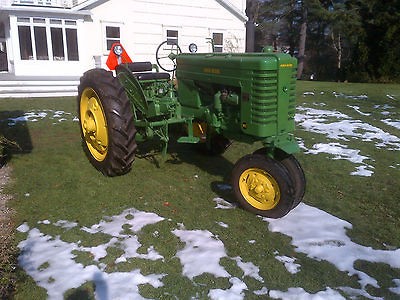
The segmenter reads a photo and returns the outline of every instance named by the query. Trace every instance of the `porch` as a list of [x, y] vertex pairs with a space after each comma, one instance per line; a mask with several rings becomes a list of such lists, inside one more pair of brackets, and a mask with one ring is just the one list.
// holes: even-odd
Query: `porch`
[[33, 77], [29, 76], [16, 76], [9, 74], [0, 74], [0, 98], [15, 98], [38, 97], [52, 97], [77, 96], [77, 87], [79, 84], [79, 77], [53, 77], [37, 76]]

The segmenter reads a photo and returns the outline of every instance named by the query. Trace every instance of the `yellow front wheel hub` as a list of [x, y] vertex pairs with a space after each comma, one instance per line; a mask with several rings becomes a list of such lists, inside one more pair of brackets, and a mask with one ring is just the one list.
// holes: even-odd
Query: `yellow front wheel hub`
[[239, 181], [239, 188], [242, 195], [247, 202], [254, 207], [260, 210], [271, 210], [279, 203], [280, 199], [280, 189], [278, 184], [274, 178], [270, 174], [264, 170], [257, 168], [249, 168], [243, 172], [240, 176]]
[[107, 154], [108, 148], [108, 135], [107, 122], [102, 104], [98, 95], [92, 88], [85, 88], [81, 95], [80, 102], [80, 113], [81, 127], [86, 144], [91, 154], [96, 160], [100, 162], [104, 160]]

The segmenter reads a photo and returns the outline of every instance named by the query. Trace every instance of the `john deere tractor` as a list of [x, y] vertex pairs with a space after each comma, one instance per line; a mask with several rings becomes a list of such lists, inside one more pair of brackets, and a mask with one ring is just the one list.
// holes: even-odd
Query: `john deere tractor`
[[234, 196], [244, 209], [266, 217], [279, 218], [285, 215], [302, 201], [305, 190], [305, 176], [300, 164], [293, 155], [299, 148], [293, 136], [295, 111], [295, 76], [297, 64], [296, 59], [287, 54], [274, 52], [268, 48], [262, 53], [196, 53], [196, 45], [190, 44], [191, 53], [183, 53], [178, 45], [168, 41], [159, 44], [156, 53], [156, 65], [149, 62], [133, 62], [121, 44], [115, 42], [106, 63], [110, 71], [98, 68], [85, 72], [80, 81], [78, 99], [78, 112], [84, 151], [92, 165], [107, 176], [123, 175], [131, 170], [138, 142], [157, 138], [162, 146], [162, 155], [166, 156], [170, 137], [169, 130], [171, 126], [182, 126], [182, 136], [176, 138], [178, 143], [204, 144], [210, 153], [221, 154], [233, 140], [249, 142], [262, 141], [262, 148], [239, 159], [231, 171], [231, 183]]

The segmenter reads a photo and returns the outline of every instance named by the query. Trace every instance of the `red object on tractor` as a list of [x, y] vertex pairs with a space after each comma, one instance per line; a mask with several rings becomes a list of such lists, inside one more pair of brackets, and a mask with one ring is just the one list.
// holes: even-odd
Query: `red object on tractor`
[[114, 43], [111, 48], [107, 59], [106, 64], [110, 70], [115, 70], [116, 66], [117, 66], [122, 63], [131, 63], [132, 61], [131, 59], [123, 47], [122, 44], [118, 43]]

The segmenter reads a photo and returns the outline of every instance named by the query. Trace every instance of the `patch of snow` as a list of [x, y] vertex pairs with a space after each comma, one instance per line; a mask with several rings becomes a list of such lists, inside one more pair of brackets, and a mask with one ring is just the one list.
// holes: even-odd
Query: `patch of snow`
[[343, 145], [339, 143], [331, 143], [327, 144], [319, 143], [313, 145], [313, 149], [306, 151], [305, 154], [315, 154], [324, 153], [333, 155], [333, 159], [337, 160], [342, 159], [347, 160], [353, 163], [363, 163], [364, 160], [369, 159], [367, 156], [360, 155], [360, 150], [348, 149], [347, 146]]
[[[156, 223], [164, 219], [154, 214], [142, 212], [130, 208], [117, 216], [110, 217], [86, 230], [86, 232], [95, 233], [101, 232], [107, 234], [113, 235], [108, 242], [92, 247], [84, 247], [77, 243], [72, 242], [68, 243], [61, 240], [59, 236], [55, 237], [43, 234], [36, 228], [29, 230], [29, 226], [25, 223], [18, 227], [20, 232], [28, 232], [28, 238], [18, 244], [21, 253], [18, 259], [20, 265], [36, 282], [40, 286], [47, 290], [49, 299], [63, 299], [64, 293], [70, 289], [79, 287], [86, 282], [93, 281], [95, 286], [96, 299], [113, 299], [120, 298], [143, 299], [139, 293], [138, 284], [149, 284], [156, 288], [163, 286], [161, 280], [166, 274], [158, 274], [142, 275], [138, 269], [128, 272], [122, 272], [108, 273], [104, 271], [107, 265], [97, 262], [107, 256], [107, 247], [119, 247], [125, 252], [117, 259], [118, 263], [133, 257], [149, 260], [154, 260], [163, 258], [150, 246], [146, 255], [135, 252], [141, 246], [136, 236], [122, 234], [122, 226], [127, 226], [136, 232], [148, 225]], [[93, 264], [85, 266], [75, 261], [78, 252], [89, 252], [93, 258]], [[65, 226], [65, 222], [56, 222]]]
[[396, 287], [390, 288], [388, 289], [393, 293], [399, 295], [400, 295], [400, 279], [393, 279], [393, 283], [394, 283]]
[[244, 299], [244, 295], [243, 291], [248, 289], [246, 284], [244, 282], [237, 278], [233, 277], [234, 278], [230, 278], [229, 282], [232, 284], [231, 288], [227, 290], [217, 289], [210, 290], [209, 294], [208, 295], [210, 299], [215, 300], [240, 300]]
[[237, 207], [236, 204], [231, 203], [223, 199], [223, 198], [218, 197], [213, 199], [213, 201], [217, 204], [215, 208], [220, 209], [233, 209]]
[[164, 285], [160, 280], [165, 276], [162, 274], [153, 274], [145, 276], [141, 274], [139, 270], [134, 270], [126, 273], [118, 272], [109, 274], [101, 270], [95, 265], [84, 266], [74, 260], [76, 251], [82, 251], [82, 248], [76, 243], [67, 243], [63, 241], [58, 237], [54, 238], [41, 232], [35, 228], [29, 231], [28, 238], [17, 246], [22, 250], [18, 260], [20, 265], [36, 282], [41, 287], [47, 290], [49, 299], [63, 299], [64, 293], [70, 289], [77, 288], [86, 282], [92, 281], [96, 287], [96, 298], [101, 299], [129, 298], [142, 299], [139, 293], [138, 284], [149, 284], [156, 288]]
[[216, 222], [218, 225], [224, 228], [228, 228], [229, 226], [229, 225], [223, 222]]
[[49, 225], [52, 223], [48, 220], [41, 220], [43, 221], [39, 221], [36, 223], [41, 224]]
[[396, 163], [395, 165], [388, 166], [391, 168], [395, 168], [394, 169], [400, 168], [400, 163]]
[[[384, 250], [377, 250], [354, 243], [346, 234], [346, 230], [352, 228], [351, 224], [316, 208], [300, 203], [300, 205], [293, 210], [285, 218], [275, 219], [262, 218], [269, 223], [268, 229], [273, 232], [279, 232], [292, 238], [292, 242], [297, 252], [304, 253], [309, 257], [318, 260], [324, 260], [329, 262], [336, 266], [338, 270], [347, 272], [349, 276], [358, 275], [360, 285], [363, 289], [368, 285], [379, 288], [377, 281], [371, 276], [359, 270], [355, 269], [354, 265], [357, 260], [363, 260], [378, 263], [385, 263], [394, 268], [400, 268], [400, 248], [394, 251]], [[302, 226], [298, 226], [298, 220], [302, 220]]]
[[313, 149], [309, 149], [304, 152], [306, 154], [317, 154], [324, 153], [332, 155], [334, 160], [346, 160], [356, 164], [363, 164], [355, 168], [358, 170], [349, 174], [353, 175], [366, 176], [371, 176], [373, 173], [373, 171], [367, 170], [367, 168], [374, 169], [374, 167], [365, 163], [364, 164], [364, 160], [369, 160], [370, 158], [366, 156], [360, 155], [360, 150], [348, 149], [347, 146], [343, 145], [339, 143], [333, 143], [325, 144], [319, 143], [313, 145]]
[[263, 287], [262, 289], [254, 291], [253, 293], [256, 295], [260, 296], [264, 295], [268, 295], [269, 290], [267, 289], [269, 288]]
[[247, 276], [253, 278], [258, 281], [263, 283], [265, 281], [264, 280], [259, 274], [259, 267], [254, 265], [252, 262], [243, 262], [241, 257], [233, 257], [235, 258], [231, 258], [236, 261], [238, 267], [242, 270], [244, 274], [243, 276]]
[[388, 104], [383, 104], [385, 105], [374, 105], [374, 108], [377, 109], [381, 109], [386, 110], [395, 108], [395, 107]]
[[374, 172], [370, 170], [367, 170], [367, 168], [375, 168], [369, 165], [362, 165], [364, 166], [360, 166], [356, 167], [357, 171], [351, 172], [350, 174], [354, 176], [359, 176], [370, 177], [372, 176]]
[[[296, 274], [296, 273], [300, 272], [300, 265], [295, 263], [296, 259], [296, 258], [286, 256], [282, 256], [276, 255], [275, 258], [276, 259], [282, 263], [283, 263], [288, 272], [292, 274]], [[277, 254], [276, 252], [275, 254]]]
[[343, 93], [341, 93], [333, 92], [333, 95], [337, 98], [341, 98], [357, 100], [367, 100], [368, 98], [368, 96], [366, 95], [355, 95], [357, 96], [351, 95], [347, 95]]
[[364, 113], [360, 111], [360, 107], [358, 106], [352, 105], [354, 106], [350, 105], [347, 105], [347, 107], [353, 108], [355, 111], [361, 115], [365, 116], [369, 116], [372, 114], [368, 113]]
[[[326, 135], [328, 138], [337, 140], [348, 141], [351, 139], [360, 139], [366, 142], [376, 141], [375, 144], [377, 148], [389, 148], [389, 150], [400, 150], [400, 138], [386, 132], [381, 129], [361, 121], [352, 119], [345, 114], [335, 111], [323, 110], [310, 108], [298, 107], [298, 110], [305, 112], [296, 114], [295, 118], [298, 125], [307, 131]], [[332, 119], [336, 119], [338, 121], [332, 121]]]
[[[314, 154], [325, 153], [333, 155], [334, 159], [344, 159], [359, 165], [351, 175], [362, 176], [372, 176], [374, 167], [364, 162], [366, 160], [374, 160], [366, 156], [360, 154], [361, 150], [349, 149], [345, 142], [357, 139], [366, 142], [374, 142], [376, 148], [386, 148], [387, 150], [400, 151], [400, 137], [387, 133], [381, 129], [359, 120], [355, 120], [347, 115], [335, 110], [329, 110], [310, 108], [299, 106], [295, 119], [298, 126], [309, 132], [325, 135], [327, 138], [341, 142], [316, 143], [309, 149], [305, 146], [303, 141], [299, 140], [299, 146], [307, 154]], [[397, 122], [392, 122], [387, 118], [387, 123], [396, 126], [400, 126]], [[359, 106], [349, 106], [357, 110]], [[386, 109], [389, 106], [382, 106]]]
[[380, 120], [384, 123], [388, 125], [396, 128], [400, 130], [400, 121], [398, 120], [386, 119], [382, 119], [384, 120]]
[[60, 220], [55, 223], [52, 225], [57, 226], [68, 230], [73, 228], [79, 225], [75, 222], [71, 222], [66, 220]]
[[340, 293], [328, 287], [325, 291], [321, 291], [316, 293], [317, 294], [312, 294], [307, 292], [302, 288], [289, 288], [287, 292], [278, 291], [272, 290], [269, 292], [269, 296], [274, 299], [297, 300], [336, 300], [345, 299]]
[[367, 291], [363, 289], [359, 289], [348, 287], [339, 287], [339, 289], [346, 293], [347, 296], [349, 296], [349, 299], [361, 299], [359, 298], [364, 299], [380, 300], [384, 300], [384, 298], [380, 297], [375, 297], [370, 295]]
[[27, 112], [26, 112], [21, 116], [10, 118], [7, 119], [8, 125], [11, 126], [15, 126], [17, 123], [36, 122], [46, 119], [46, 118], [51, 119], [58, 119], [58, 122], [62, 122], [70, 120], [74, 120], [78, 118], [77, 117], [72, 115], [71, 113], [63, 111], [57, 111], [45, 109], [46, 110], [34, 110]]
[[29, 231], [30, 229], [30, 228], [26, 222], [24, 222], [24, 223], [17, 227], [16, 229], [18, 232], [25, 233]]
[[209, 231], [205, 230], [177, 230], [177, 229], [171, 232], [182, 240], [186, 245], [185, 247], [177, 252], [177, 256], [180, 260], [183, 267], [183, 275], [191, 279], [204, 273], [208, 273], [218, 277], [230, 277], [230, 274], [219, 264], [220, 259], [227, 256], [223, 242], [218, 239]]
[[[35, 228], [30, 229], [27, 223], [22, 224], [16, 229], [22, 233], [28, 233], [26, 239], [19, 244], [20, 251], [19, 264], [35, 281], [37, 285], [47, 290], [49, 299], [63, 299], [64, 293], [70, 289], [79, 287], [87, 282], [94, 282], [96, 299], [115, 299], [119, 298], [144, 299], [139, 293], [139, 285], [148, 284], [155, 288], [163, 286], [164, 273], [144, 275], [138, 269], [127, 272], [110, 272], [103, 260], [108, 257], [108, 248], [116, 248], [124, 252], [114, 260], [116, 264], [129, 262], [130, 258], [144, 259], [149, 262], [163, 258], [152, 245], [147, 248], [147, 252], [143, 252], [138, 235], [133, 235], [149, 224], [156, 224], [165, 219], [153, 213], [141, 212], [134, 209], [128, 209], [113, 217], [106, 217], [98, 223], [90, 227], [85, 227], [85, 232], [95, 234], [99, 232], [110, 236], [107, 242], [89, 247], [84, 247], [80, 241], [67, 243], [58, 236], [47, 235]], [[280, 219], [261, 218], [268, 223], [268, 229], [272, 232], [279, 232], [290, 237], [296, 252], [303, 253], [313, 260], [329, 262], [339, 270], [351, 276], [358, 276], [360, 288], [334, 287], [346, 296], [376, 299], [367, 292], [367, 286], [379, 287], [377, 280], [370, 275], [355, 268], [355, 261], [362, 260], [377, 263], [386, 263], [392, 268], [400, 268], [400, 249], [386, 250], [377, 250], [353, 243], [346, 234], [346, 230], [351, 229], [351, 224], [316, 208], [301, 203], [290, 214]], [[230, 257], [224, 244], [218, 237], [208, 230], [186, 230], [184, 224], [178, 222], [171, 234], [179, 238], [185, 245], [171, 257], [177, 257], [182, 264], [182, 275], [190, 279], [196, 287], [195, 278], [205, 273], [228, 279], [231, 285], [227, 290], [213, 286], [208, 292], [209, 299], [245, 299], [245, 291], [249, 290], [245, 280], [250, 277], [263, 284], [261, 289], [248, 292], [258, 295], [268, 295], [272, 298], [295, 299], [342, 299], [340, 293], [328, 287], [324, 290], [312, 294], [299, 287], [290, 288], [286, 291], [268, 290], [260, 274], [260, 268], [252, 262], [245, 262], [241, 256]], [[297, 274], [299, 267], [294, 257], [282, 256], [275, 252], [274, 257], [284, 264], [291, 274]], [[242, 275], [229, 273], [221, 263], [221, 259], [230, 260], [242, 271]], [[80, 253], [90, 253], [91, 261], [86, 265], [77, 262], [76, 258]], [[400, 279], [392, 278], [394, 286], [389, 289], [394, 294], [400, 294]], [[62, 220], [52, 225], [62, 226], [70, 222]], [[153, 237], [156, 231], [149, 233]], [[298, 226], [300, 219], [303, 226]], [[251, 244], [257, 242], [252, 239]]]
[[392, 100], [397, 100], [394, 95], [387, 94], [387, 96], [386, 94], [387, 98], [391, 99]]
[[130, 233], [124, 233], [125, 229], [122, 226], [129, 227], [130, 232], [137, 232], [147, 225], [154, 224], [165, 219], [161, 217], [154, 213], [142, 212], [135, 209], [127, 209], [119, 215], [105, 218], [107, 220], [102, 220], [100, 223], [93, 225], [90, 228], [84, 227], [81, 229], [89, 233], [97, 233], [101, 232], [116, 237], [127, 237]]

